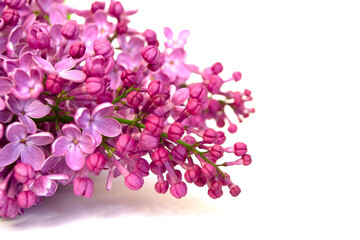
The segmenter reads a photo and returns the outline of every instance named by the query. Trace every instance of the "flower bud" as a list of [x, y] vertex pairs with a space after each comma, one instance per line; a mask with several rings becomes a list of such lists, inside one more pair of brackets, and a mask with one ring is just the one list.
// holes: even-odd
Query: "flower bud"
[[168, 139], [174, 142], [175, 142], [181, 139], [185, 131], [183, 126], [182, 124], [178, 122], [173, 122], [168, 130]]
[[99, 10], [104, 10], [105, 8], [105, 2], [101, 2], [97, 1], [93, 3], [92, 2], [91, 8], [91, 12], [94, 13]]
[[159, 42], [158, 42], [156, 33], [152, 30], [148, 29], [143, 33], [143, 35], [145, 38], [148, 44], [149, 45], [153, 45], [157, 47], [159, 46]]
[[201, 171], [205, 178], [209, 179], [213, 177], [215, 175], [216, 171], [215, 167], [211, 164], [209, 163], [205, 163], [203, 167], [202, 166]]
[[155, 188], [156, 192], [161, 193], [159, 194], [164, 194], [168, 191], [169, 185], [167, 181], [161, 181], [163, 182], [158, 182], [155, 184]]
[[217, 131], [217, 138], [215, 144], [221, 145], [226, 141], [226, 137], [224, 132], [220, 131]]
[[177, 183], [176, 183], [170, 187], [170, 193], [176, 198], [180, 199], [180, 198], [185, 196], [187, 193], [187, 185], [182, 181]]
[[235, 72], [232, 74], [233, 79], [236, 81], [240, 81], [242, 77], [242, 76], [241, 72], [237, 72], [239, 71]]
[[238, 196], [241, 192], [241, 190], [239, 186], [238, 185], [234, 185], [230, 187], [230, 194], [234, 197]]
[[156, 71], [165, 63], [165, 58], [161, 53], [160, 56], [156, 63], [152, 64], [148, 64], [147, 68], [151, 71], [155, 72]]
[[219, 198], [223, 195], [223, 191], [221, 190], [216, 191], [210, 188], [208, 191], [208, 195], [212, 198], [215, 199]]
[[207, 129], [206, 129], [203, 135], [203, 139], [205, 143], [211, 144], [216, 142], [217, 138], [217, 133], [214, 129], [210, 128], [209, 128]]
[[93, 172], [97, 175], [99, 174], [104, 167], [106, 163], [106, 157], [99, 153], [93, 153], [89, 155], [88, 155], [86, 159], [86, 165], [88, 169], [89, 170]]
[[238, 142], [234, 144], [234, 152], [236, 156], [244, 156], [247, 152], [247, 146], [246, 144], [241, 142]]
[[213, 64], [211, 68], [211, 70], [212, 70], [214, 74], [218, 74], [222, 72], [223, 70], [223, 66], [220, 62], [216, 62], [218, 63]]
[[144, 151], [145, 150], [151, 150], [157, 148], [158, 144], [159, 146], [160, 137], [154, 135], [145, 130], [141, 133], [140, 138], [140, 144]]
[[144, 60], [149, 64], [156, 64], [159, 59], [160, 55], [160, 52], [157, 47], [152, 45], [148, 45], [148, 46], [144, 48], [141, 52], [141, 54]]
[[143, 100], [143, 96], [141, 92], [135, 91], [130, 92], [127, 96], [127, 103], [130, 105], [135, 108], [141, 105], [141, 104]]
[[89, 178], [85, 177], [77, 177], [74, 179], [73, 186], [74, 194], [78, 196], [86, 196], [84, 197], [89, 198], [91, 197], [93, 193], [94, 185], [93, 181]]
[[31, 48], [35, 49], [39, 49], [41, 50], [49, 47], [50, 45], [50, 36], [47, 30], [43, 27], [39, 27], [35, 28], [36, 27], [31, 27], [28, 29], [27, 36], [27, 42]]
[[210, 154], [212, 158], [217, 160], [218, 159], [222, 157], [223, 155], [224, 150], [222, 146], [218, 145], [215, 144], [215, 145], [210, 148]]
[[127, 187], [132, 190], [138, 190], [143, 186], [144, 182], [143, 178], [140, 173], [136, 172], [131, 172], [127, 177], [126, 175], [125, 180], [124, 182]]
[[121, 14], [125, 13], [124, 12], [124, 9], [122, 5], [119, 1], [113, 1], [110, 3], [109, 10], [109, 14], [114, 17], [119, 19]]
[[146, 119], [145, 128], [148, 131], [152, 134], [156, 136], [160, 136], [161, 132], [162, 132], [163, 128], [164, 127], [162, 118], [157, 117], [159, 116], [153, 115]]
[[188, 169], [186, 171], [184, 175], [185, 179], [188, 183], [192, 183], [197, 180], [196, 179], [200, 177], [201, 173], [201, 167], [195, 164]]
[[97, 98], [97, 102], [96, 100], [97, 104], [99, 104], [108, 102], [112, 102], [113, 100], [113, 96], [109, 91], [105, 90], [103, 93], [96, 96]]
[[61, 30], [61, 34], [67, 39], [72, 40], [76, 39], [79, 35], [79, 27], [76, 21], [74, 20], [68, 20], [64, 25]]
[[81, 58], [85, 54], [86, 48], [84, 44], [85, 43], [78, 42], [73, 44], [70, 47], [70, 56], [75, 59]]
[[169, 162], [169, 152], [164, 148], [160, 147], [156, 150], [155, 150], [151, 156], [151, 158], [154, 162], [156, 165], [160, 165], [165, 164], [168, 160]]
[[202, 109], [202, 107], [200, 103], [197, 99], [191, 99], [187, 104], [186, 106], [186, 110], [192, 115], [199, 115], [201, 113]]
[[135, 141], [130, 135], [126, 134], [121, 134], [123, 135], [120, 135], [116, 144], [116, 149], [122, 154], [126, 154], [130, 153], [134, 150], [136, 146], [136, 142]]
[[19, 12], [10, 8], [9, 8], [5, 10], [4, 10], [2, 14], [2, 18], [4, 21], [4, 23], [5, 25], [14, 26], [17, 24], [20, 18]]
[[216, 94], [220, 93], [220, 89], [224, 82], [219, 76], [215, 75], [214, 75], [210, 77], [211, 78], [207, 80], [206, 83], [208, 91], [212, 93], [212, 94]]
[[207, 182], [205, 177], [201, 175], [194, 181], [194, 184], [199, 187], [201, 187], [205, 186]]
[[178, 145], [174, 147], [171, 151], [171, 156], [176, 160], [181, 162], [185, 162], [185, 161], [188, 156], [188, 152], [187, 148], [181, 145]]
[[29, 208], [33, 206], [35, 204], [36, 200], [36, 196], [34, 192], [30, 191], [21, 191], [17, 197], [17, 204], [18, 204], [20, 208]]
[[158, 166], [160, 165], [157, 165], [152, 161], [153, 162], [149, 162], [151, 163], [149, 164], [151, 172], [152, 172], [156, 175], [158, 175], [163, 174], [166, 170], [165, 166], [164, 165]]
[[18, 182], [25, 183], [29, 180], [34, 178], [35, 174], [33, 167], [31, 165], [23, 163], [17, 163], [14, 169], [14, 176]]
[[132, 70], [128, 69], [124, 71], [123, 71], [121, 75], [121, 80], [123, 81], [123, 85], [128, 88], [137, 84], [136, 80], [137, 80], [136, 76], [136, 72]]
[[110, 42], [106, 40], [99, 40], [94, 43], [94, 47], [93, 48], [95, 52], [96, 55], [102, 55], [106, 61], [111, 57], [114, 55], [114, 51], [113, 47], [112, 47]]
[[243, 165], [246, 166], [250, 165], [252, 162], [251, 156], [249, 154], [245, 154], [242, 158], [243, 162]]
[[0, 209], [0, 217], [7, 218], [13, 218], [17, 216], [19, 212], [19, 207], [16, 200], [12, 198], [7, 197], [5, 205], [3, 205]]
[[93, 96], [96, 96], [100, 94], [104, 93], [105, 90], [107, 86], [107, 82], [108, 83], [106, 78], [92, 77], [91, 77], [86, 80], [86, 89], [89, 94]]
[[183, 139], [184, 142], [190, 145], [192, 145], [196, 143], [197, 142], [195, 138], [194, 137], [190, 135], [186, 135]]
[[148, 86], [148, 94], [152, 97], [158, 94], [163, 94], [161, 93], [165, 92], [165, 86], [163, 82], [159, 80], [153, 80], [153, 82], [152, 80]]
[[123, 21], [121, 21], [117, 23], [116, 26], [116, 30], [119, 35], [124, 34], [126, 33], [128, 29], [127, 22]]
[[104, 63], [105, 65], [105, 60], [103, 56], [97, 56], [93, 57], [90, 57], [86, 59], [85, 64], [83, 68], [84, 73], [89, 77], [103, 77], [105, 74], [105, 70]]
[[145, 159], [141, 158], [139, 159], [138, 159], [135, 165], [135, 171], [136, 171], [142, 175], [140, 176], [148, 176], [149, 174], [150, 167], [148, 162]]
[[61, 78], [57, 76], [59, 75], [53, 74], [48, 74], [46, 79], [45, 84], [46, 89], [50, 91], [52, 94], [56, 94], [60, 93], [63, 89], [64, 84], [64, 80]]
[[28, 0], [5, 0], [5, 2], [9, 8], [19, 10], [25, 6], [27, 1]]
[[170, 183], [168, 184], [172, 185], [176, 183], [181, 180], [182, 180], [182, 174], [180, 170], [176, 169], [175, 170], [172, 166], [171, 168], [173, 169], [173, 173], [168, 172], [166, 175], [166, 180]]
[[228, 126], [228, 131], [231, 133], [236, 133], [237, 131], [237, 126], [238, 125], [231, 123], [229, 127]]
[[205, 85], [201, 83], [197, 83], [189, 85], [189, 94], [191, 97], [196, 99], [203, 103], [208, 97], [208, 91]]

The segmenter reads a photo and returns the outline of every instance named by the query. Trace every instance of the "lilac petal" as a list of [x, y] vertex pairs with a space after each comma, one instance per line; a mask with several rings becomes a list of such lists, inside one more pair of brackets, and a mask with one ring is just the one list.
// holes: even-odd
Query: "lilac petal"
[[41, 68], [43, 70], [48, 73], [51, 73], [56, 74], [56, 70], [54, 68], [51, 63], [44, 59], [40, 57], [34, 55], [33, 58], [33, 59]]
[[23, 33], [23, 29], [19, 26], [19, 27], [12, 29], [12, 30], [9, 35], [9, 43], [10, 41], [13, 45], [17, 45], [19, 42], [21, 38]]
[[45, 105], [41, 102], [37, 100], [36, 100], [32, 102], [25, 110], [28, 116], [32, 118], [41, 118], [47, 115], [51, 110], [51, 108], [47, 105]]
[[164, 30], [164, 34], [168, 40], [172, 40], [173, 38], [173, 33], [171, 29], [167, 27], [165, 27]]
[[70, 57], [65, 59], [64, 59], [58, 62], [54, 65], [55, 70], [59, 73], [60, 76], [61, 72], [67, 71], [74, 67], [76, 64], [74, 60]]
[[174, 105], [180, 105], [185, 102], [188, 99], [189, 95], [189, 89], [187, 88], [181, 88], [177, 90], [173, 95], [171, 99], [171, 101], [172, 101]]
[[178, 36], [178, 40], [186, 41], [186, 40], [190, 34], [190, 31], [188, 30], [183, 30], [185, 31], [181, 31]]
[[25, 31], [31, 26], [32, 26], [36, 19], [36, 15], [35, 14], [31, 14], [24, 22], [22, 28], [23, 26], [24, 31]]
[[45, 159], [45, 155], [43, 151], [38, 147], [34, 145], [26, 145], [22, 148], [21, 155], [21, 162], [29, 164], [35, 169], [33, 170], [40, 170], [43, 163], [44, 163]]
[[4, 52], [6, 48], [7, 39], [3, 37], [0, 37], [0, 54]]
[[54, 138], [52, 134], [48, 132], [41, 132], [39, 133], [38, 133], [31, 135], [26, 138], [27, 143], [28, 143], [40, 146], [45, 145], [47, 145], [53, 142]]
[[31, 186], [30, 189], [33, 192], [38, 196], [51, 196], [56, 192], [57, 186], [56, 182], [55, 181], [50, 179], [46, 176], [42, 176], [38, 178], [37, 178]]
[[14, 80], [15, 82], [17, 87], [22, 88], [29, 88], [31, 85], [31, 81], [29, 75], [24, 71], [20, 69], [17, 69], [14, 74]]
[[75, 115], [74, 118], [76, 124], [81, 128], [83, 128], [89, 125], [90, 119], [90, 113], [89, 109], [82, 107], [77, 110]]
[[[58, 180], [60, 181], [58, 182], [64, 185], [65, 185], [69, 183], [75, 174], [75, 170], [74, 172], [71, 168], [70, 169], [66, 162], [64, 158], [63, 160], [63, 157], [61, 157], [61, 161], [59, 161], [53, 171], [53, 173], [51, 179], [54, 179], [54, 177], [55, 173], [58, 177], [55, 179]], [[61, 177], [61, 175], [63, 175], [67, 176], [67, 179], [65, 178], [60, 179]]]
[[56, 8], [52, 8], [49, 14], [49, 17], [51, 24], [61, 24], [65, 22], [66, 20], [66, 16], [65, 18], [63, 9]]
[[80, 137], [81, 136], [81, 132], [79, 128], [76, 125], [72, 124], [65, 124], [62, 128], [63, 133], [67, 136], [72, 139], [76, 139]]
[[40, 71], [36, 68], [37, 69], [31, 69], [30, 72], [30, 77], [33, 82], [38, 83], [42, 83], [43, 77], [43, 76]]
[[53, 155], [57, 157], [65, 155], [65, 154], [73, 144], [72, 140], [65, 136], [61, 136], [55, 140], [52, 145], [52, 151]]
[[114, 107], [112, 103], [106, 102], [107, 103], [103, 103], [97, 106], [96, 106], [92, 112], [92, 119], [96, 119], [102, 116], [108, 116], [112, 114], [114, 110]]
[[185, 79], [188, 79], [191, 73], [191, 72], [188, 67], [185, 63], [182, 63], [178, 65], [177, 68], [178, 76]]
[[9, 78], [5, 77], [0, 77], [0, 95], [5, 95], [9, 93], [11, 88], [15, 87], [14, 86], [14, 84]]
[[85, 42], [90, 41], [92, 42], [93, 41], [97, 38], [98, 34], [98, 29], [96, 24], [88, 24], [85, 29], [83, 33], [83, 39]]
[[84, 82], [86, 78], [86, 74], [81, 71], [77, 70], [68, 70], [70, 71], [62, 72], [58, 76], [66, 80], [69, 80], [78, 83]]
[[19, 141], [23, 139], [27, 136], [28, 132], [28, 130], [26, 126], [25, 125], [18, 122], [16, 122], [11, 124], [7, 127], [6, 134], [6, 138], [11, 142]]
[[121, 132], [121, 126], [119, 122], [112, 118], [106, 117], [101, 117], [94, 120], [93, 123], [100, 132], [103, 135], [109, 137], [114, 137], [120, 134]]
[[62, 156], [58, 157], [57, 157], [53, 155], [52, 155], [47, 158], [46, 158], [41, 167], [41, 172], [44, 173], [48, 172], [49, 171], [55, 167], [63, 158]]
[[78, 144], [85, 153], [89, 154], [94, 152], [95, 148], [95, 142], [94, 138], [91, 135], [85, 134], [79, 138], [79, 144]]
[[52, 26], [50, 30], [50, 35], [51, 37], [54, 41], [56, 45], [60, 45], [61, 41], [63, 37], [61, 33], [61, 30], [63, 26], [62, 24], [56, 24], [52, 25]]
[[4, 68], [7, 73], [10, 73], [15, 71], [18, 67], [17, 63], [15, 61], [11, 61], [5, 60], [4, 63]]
[[99, 146], [101, 144], [102, 140], [102, 136], [100, 132], [98, 131], [94, 125], [93, 123], [92, 125], [88, 126], [83, 129], [83, 133], [86, 134], [90, 135], [94, 138], [96, 146]]
[[186, 56], [186, 53], [184, 49], [178, 48], [179, 49], [175, 49], [170, 55], [171, 58], [174, 59], [181, 60], [179, 61], [184, 61]]
[[37, 129], [35, 122], [29, 117], [26, 115], [20, 115], [18, 116], [20, 121], [20, 122], [24, 124], [24, 126], [25, 124], [28, 130], [30, 134], [31, 132], [31, 134], [36, 133]]
[[17, 99], [12, 95], [6, 95], [5, 98], [8, 109], [12, 112], [17, 115], [20, 115], [21, 113], [24, 109], [22, 108], [21, 107]]
[[85, 162], [85, 157], [82, 151], [79, 146], [73, 145], [72, 145], [70, 149], [67, 152], [65, 158], [67, 164], [71, 169], [75, 171], [79, 170], [84, 166]]
[[34, 65], [33, 58], [33, 53], [30, 52], [26, 52], [28, 53], [23, 54], [20, 59], [19, 64], [19, 66], [21, 69], [30, 70], [33, 65]]
[[6, 103], [3, 99], [3, 98], [0, 97], [0, 112], [4, 110], [6, 107]]
[[94, 16], [94, 21], [97, 26], [103, 26], [108, 24], [107, 17], [107, 15], [102, 11], [97, 11]]
[[11, 121], [13, 117], [13, 113], [9, 111], [0, 111], [0, 122], [5, 123], [7, 123]]
[[131, 39], [128, 44], [130, 46], [128, 46], [131, 51], [135, 53], [137, 53], [141, 51], [144, 47], [144, 41], [138, 38], [135, 37], [131, 38]]
[[17, 160], [20, 154], [23, 144], [13, 142], [8, 144], [3, 148], [1, 149], [0, 154], [0, 167], [9, 165], [10, 164]]

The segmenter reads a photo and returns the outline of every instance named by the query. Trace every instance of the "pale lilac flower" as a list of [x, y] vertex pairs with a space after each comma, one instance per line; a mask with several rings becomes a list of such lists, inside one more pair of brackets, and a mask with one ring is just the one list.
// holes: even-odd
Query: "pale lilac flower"
[[182, 79], [188, 79], [191, 73], [191, 71], [189, 67], [185, 63], [186, 54], [184, 50], [179, 48], [180, 49], [175, 49], [169, 56], [165, 57], [165, 62], [163, 66], [164, 68], [163, 72], [168, 75], [171, 80], [175, 81], [177, 77], [178, 77]]
[[57, 188], [57, 184], [54, 180], [66, 180], [70, 177], [64, 174], [51, 174], [49, 175], [45, 175], [41, 176], [41, 174], [30, 186], [30, 190], [36, 194], [38, 196], [44, 196], [48, 197], [53, 195], [56, 192]]
[[181, 31], [179, 34], [177, 39], [174, 39], [173, 37], [173, 33], [171, 29], [167, 27], [164, 28], [164, 33], [167, 39], [167, 42], [165, 43], [165, 47], [174, 49], [179, 48], [183, 48], [189, 35], [190, 35], [190, 31], [186, 30]]
[[13, 79], [15, 83], [15, 88], [12, 88], [11, 92], [16, 98], [25, 100], [26, 99], [32, 98], [36, 98], [43, 92], [44, 88], [42, 82], [42, 75], [40, 71], [36, 69], [31, 69], [30, 71], [30, 75], [29, 75], [24, 71], [21, 69], [17, 69], [14, 74]]
[[45, 159], [45, 155], [42, 149], [37, 146], [47, 145], [53, 142], [53, 135], [48, 132], [41, 132], [31, 135], [27, 136], [28, 132], [26, 125], [16, 122], [9, 125], [6, 130], [6, 139], [10, 142], [1, 149], [0, 154], [0, 166], [6, 166], [12, 163], [17, 160], [20, 156], [22, 163], [26, 163], [31, 165], [35, 170], [39, 170]]
[[127, 42], [126, 43], [125, 38], [121, 43], [121, 47], [123, 51], [119, 54], [118, 54], [116, 62], [119, 66], [121, 66], [125, 69], [129, 69], [133, 70], [137, 68], [141, 62], [142, 61], [141, 52], [141, 51], [144, 47], [144, 41], [139, 38], [135, 37], [131, 37], [129, 41]]
[[59, 76], [61, 78], [78, 83], [82, 82], [86, 79], [86, 75], [81, 71], [77, 70], [71, 70], [74, 66], [75, 68], [76, 62], [71, 57], [64, 59], [58, 62], [53, 66], [51, 63], [44, 59], [38, 56], [33, 55], [33, 60], [40, 66], [42, 70], [48, 74], [55, 74]]
[[21, 100], [17, 99], [12, 95], [8, 95], [4, 98], [6, 99], [6, 103], [10, 111], [17, 115], [21, 123], [25, 124], [28, 129], [29, 133], [35, 133], [37, 129], [36, 125], [32, 119], [30, 118], [41, 118], [45, 116], [49, 113], [51, 109], [49, 106], [45, 105], [38, 100], [31, 99]]
[[65, 156], [66, 164], [73, 170], [80, 170], [85, 164], [85, 154], [89, 154], [94, 152], [95, 148], [95, 140], [91, 135], [87, 134], [82, 134], [80, 130], [76, 125], [72, 124], [66, 124], [62, 127], [62, 131], [64, 135], [59, 137], [53, 142], [52, 147], [52, 151], [53, 155], [58, 156]]
[[106, 102], [108, 103], [103, 103], [95, 107], [91, 114], [89, 109], [85, 108], [79, 108], [75, 114], [74, 119], [77, 125], [82, 128], [84, 133], [92, 136], [95, 140], [97, 146], [101, 145], [102, 139], [102, 135], [109, 137], [115, 137], [121, 133], [121, 126], [119, 122], [114, 119], [109, 117], [114, 111], [114, 107], [112, 103]]
[[107, 39], [110, 33], [114, 31], [115, 27], [116, 26], [112, 23], [107, 21], [107, 16], [105, 12], [101, 11], [96, 11], [96, 12], [94, 15], [94, 21], [98, 29], [98, 39]]

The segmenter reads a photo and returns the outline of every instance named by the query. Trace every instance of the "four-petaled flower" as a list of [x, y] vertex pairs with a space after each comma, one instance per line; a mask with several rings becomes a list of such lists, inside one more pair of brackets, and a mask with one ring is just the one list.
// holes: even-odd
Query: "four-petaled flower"
[[9, 142], [5, 147], [1, 149], [0, 154], [0, 166], [6, 166], [12, 163], [17, 160], [20, 155], [21, 162], [29, 164], [36, 170], [40, 170], [42, 165], [45, 160], [45, 155], [43, 151], [39, 146], [47, 145], [53, 142], [54, 138], [52, 134], [48, 132], [41, 132], [31, 135], [27, 136], [29, 132], [27, 126], [19, 122], [16, 122], [9, 125], [6, 130], [6, 137]]
[[74, 117], [75, 122], [79, 127], [83, 129], [83, 132], [92, 136], [95, 140], [97, 146], [101, 145], [102, 139], [102, 135], [109, 137], [115, 137], [121, 133], [121, 125], [115, 119], [107, 117], [111, 115], [114, 111], [114, 107], [112, 103], [107, 102], [99, 105], [95, 107], [91, 114], [90, 113], [89, 109], [83, 107], [78, 109]]
[[66, 124], [62, 127], [62, 131], [64, 135], [59, 137], [53, 142], [52, 147], [52, 152], [54, 156], [65, 156], [66, 163], [71, 169], [76, 171], [81, 169], [85, 163], [85, 154], [89, 154], [94, 152], [95, 148], [95, 140], [91, 135], [87, 134], [82, 134], [80, 130], [76, 125], [72, 124]]

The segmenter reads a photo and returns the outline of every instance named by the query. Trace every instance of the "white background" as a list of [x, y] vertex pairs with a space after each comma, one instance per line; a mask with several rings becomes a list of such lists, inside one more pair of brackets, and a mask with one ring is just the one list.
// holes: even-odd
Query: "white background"
[[[148, 178], [142, 190], [135, 192], [126, 189], [121, 179], [116, 179], [111, 192], [105, 190], [105, 175], [95, 181], [95, 194], [90, 200], [73, 196], [71, 188], [60, 189], [54, 197], [44, 200], [42, 204], [26, 211], [25, 215], [12, 220], [0, 220], [1, 233], [13, 237], [49, 237], [60, 238], [66, 235], [75, 237], [110, 236], [121, 239], [138, 238], [180, 239], [197, 237], [215, 239], [329, 239], [359, 239], [360, 210], [359, 177], [360, 164], [359, 149], [359, 116], [360, 20], [358, 1], [305, 0], [301, 1], [239, 1], [216, 1], [122, 0], [125, 9], [139, 9], [139, 13], [132, 17], [132, 26], [140, 31], [150, 28], [156, 31], [163, 41], [162, 28], [166, 26], [173, 28], [175, 33], [188, 28], [191, 32], [186, 48], [188, 55], [188, 63], [198, 64], [202, 69], [218, 61], [223, 63], [225, 70], [222, 76], [227, 79], [233, 71], [240, 70], [243, 74], [243, 79], [231, 88], [252, 89], [254, 100], [250, 105], [256, 108], [256, 113], [239, 126], [239, 131], [228, 142], [241, 141], [247, 143], [249, 151], [253, 158], [253, 164], [247, 167], [238, 166], [228, 170], [234, 180], [242, 189], [240, 196], [234, 199], [225, 190], [222, 199], [213, 200], [208, 197], [205, 189], [190, 187], [186, 199], [176, 200], [168, 194], [161, 196], [153, 190], [154, 179]], [[77, 0], [69, 2], [82, 8], [89, 3]]]

